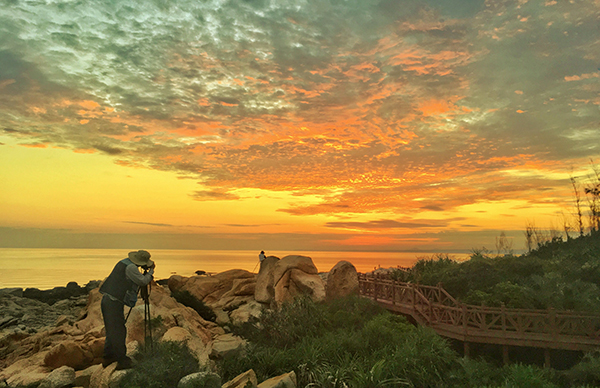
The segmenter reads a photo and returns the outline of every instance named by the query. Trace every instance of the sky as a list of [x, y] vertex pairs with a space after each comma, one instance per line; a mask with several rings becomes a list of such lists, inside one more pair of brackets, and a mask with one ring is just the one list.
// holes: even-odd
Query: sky
[[583, 187], [600, 155], [600, 0], [503, 1], [499, 0], [143, 0], [0, 0], [0, 247], [224, 249], [400, 251], [455, 252], [485, 247], [493, 251], [496, 238], [504, 231], [516, 251], [523, 249], [525, 225], [561, 229], [564, 222], [573, 223], [574, 197], [571, 176]]

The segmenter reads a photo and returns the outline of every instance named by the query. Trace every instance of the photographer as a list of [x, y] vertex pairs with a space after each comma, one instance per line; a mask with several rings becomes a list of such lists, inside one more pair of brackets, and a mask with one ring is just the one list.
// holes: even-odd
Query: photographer
[[[150, 259], [150, 253], [144, 250], [130, 252], [127, 258], [122, 260], [117, 263], [111, 273], [101, 286], [100, 291], [103, 295], [101, 303], [101, 308], [105, 326], [106, 336], [104, 348], [103, 368], [117, 361], [117, 370], [132, 368], [132, 361], [126, 354], [126, 340], [127, 330], [125, 325], [124, 306], [134, 307], [137, 301], [137, 295], [139, 287], [148, 285], [152, 281], [155, 265]], [[144, 274], [140, 273], [139, 267], [145, 269]]]

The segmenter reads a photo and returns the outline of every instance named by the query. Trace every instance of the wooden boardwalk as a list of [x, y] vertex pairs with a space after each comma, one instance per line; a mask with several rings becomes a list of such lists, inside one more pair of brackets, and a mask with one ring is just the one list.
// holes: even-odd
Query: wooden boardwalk
[[455, 299], [442, 288], [394, 281], [388, 278], [359, 274], [360, 295], [371, 298], [390, 311], [410, 316], [419, 324], [430, 327], [443, 336], [465, 342], [465, 355], [468, 355], [468, 342], [504, 345], [505, 361], [508, 361], [508, 346], [521, 346], [545, 349], [546, 359], [549, 364], [549, 349], [561, 349], [583, 351], [600, 349], [600, 314], [569, 311], [498, 308], [463, 304]]

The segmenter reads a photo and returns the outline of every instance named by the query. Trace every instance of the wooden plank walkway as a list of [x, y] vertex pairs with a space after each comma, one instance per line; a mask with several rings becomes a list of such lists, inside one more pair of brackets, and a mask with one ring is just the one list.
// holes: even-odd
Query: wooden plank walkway
[[419, 324], [433, 328], [440, 335], [466, 342], [498, 344], [508, 346], [521, 346], [548, 349], [560, 349], [586, 351], [600, 349], [600, 314], [572, 311], [512, 309], [469, 305], [458, 302], [441, 287], [426, 286], [395, 281], [388, 278], [359, 274], [360, 295], [373, 299], [388, 310], [410, 316]]

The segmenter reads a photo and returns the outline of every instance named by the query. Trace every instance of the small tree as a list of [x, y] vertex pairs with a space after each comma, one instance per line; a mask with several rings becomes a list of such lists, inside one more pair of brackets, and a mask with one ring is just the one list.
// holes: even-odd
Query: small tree
[[502, 231], [499, 237], [496, 237], [496, 246], [497, 254], [500, 255], [502, 254], [507, 255], [512, 255], [513, 251], [512, 246], [512, 240], [508, 240], [508, 239], [504, 231]]
[[595, 175], [595, 182], [594, 180], [588, 185], [584, 189], [585, 193], [589, 196], [588, 200], [590, 211], [590, 228], [592, 232], [596, 232], [600, 231], [600, 170], [597, 166], [591, 165]]
[[576, 180], [572, 175], [570, 178], [571, 184], [572, 184], [575, 196], [575, 203], [577, 215], [577, 224], [580, 236], [584, 236], [584, 230], [583, 217], [581, 207], [581, 198], [579, 190], [579, 187]]

